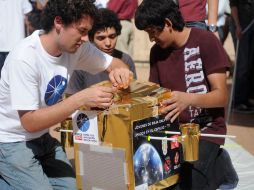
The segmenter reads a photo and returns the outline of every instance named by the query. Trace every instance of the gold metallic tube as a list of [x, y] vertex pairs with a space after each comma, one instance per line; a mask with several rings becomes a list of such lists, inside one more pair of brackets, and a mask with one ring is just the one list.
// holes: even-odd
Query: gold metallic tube
[[[64, 149], [67, 148], [73, 147], [73, 133], [71, 132], [67, 132], [63, 130], [73, 130], [72, 123], [72, 119], [70, 118], [68, 118], [62, 122], [61, 125], [60, 134], [61, 132], [61, 143]], [[62, 130], [64, 131], [61, 131]]]
[[199, 148], [199, 135], [200, 137], [199, 130], [199, 125], [194, 123], [188, 123], [180, 125], [180, 129], [182, 134], [180, 138], [180, 142], [182, 143], [183, 151], [183, 156], [185, 161], [194, 161], [198, 160]]

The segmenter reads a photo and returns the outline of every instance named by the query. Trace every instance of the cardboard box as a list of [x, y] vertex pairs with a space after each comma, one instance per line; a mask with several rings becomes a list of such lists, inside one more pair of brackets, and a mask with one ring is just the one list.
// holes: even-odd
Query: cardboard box
[[[75, 148], [75, 162], [78, 185], [79, 189], [92, 190], [92, 189], [115, 190], [163, 189], [177, 183], [179, 176], [180, 161], [179, 160], [179, 143], [175, 142], [156, 140], [149, 140], [150, 135], [165, 137], [164, 130], [178, 131], [178, 123], [172, 123], [165, 121], [164, 116], [160, 115], [159, 110], [159, 104], [161, 100], [170, 97], [170, 90], [159, 87], [156, 83], [133, 81], [128, 89], [121, 91], [115, 95], [115, 103], [106, 110], [78, 110], [73, 116], [73, 124]], [[99, 85], [110, 85], [110, 82], [103, 82]]]

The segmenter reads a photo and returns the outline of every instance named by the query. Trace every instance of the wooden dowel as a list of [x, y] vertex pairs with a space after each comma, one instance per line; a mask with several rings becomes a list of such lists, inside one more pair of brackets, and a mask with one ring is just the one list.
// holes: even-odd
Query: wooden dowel
[[63, 132], [68, 132], [73, 133], [73, 130], [69, 130], [61, 129], [58, 131]]
[[[212, 134], [200, 133], [200, 136], [209, 137], [224, 138], [236, 138], [236, 136], [230, 135], [224, 135]], [[170, 131], [164, 131], [165, 134], [176, 134], [181, 135], [181, 133], [180, 132]]]
[[172, 131], [165, 131], [165, 134], [176, 134], [181, 135], [181, 133], [180, 132]]
[[177, 138], [172, 138], [162, 137], [148, 136], [147, 135], [147, 140], [150, 141], [151, 139], [156, 140], [163, 140], [172, 141], [176, 142], [177, 140]]
[[209, 137], [223, 138], [236, 138], [236, 136], [230, 135], [225, 135], [211, 134], [200, 133], [200, 136]]

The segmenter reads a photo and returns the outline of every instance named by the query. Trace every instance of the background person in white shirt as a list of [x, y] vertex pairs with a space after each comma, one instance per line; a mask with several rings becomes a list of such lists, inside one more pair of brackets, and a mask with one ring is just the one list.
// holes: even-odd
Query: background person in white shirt
[[18, 42], [24, 38], [25, 38], [25, 17], [28, 13], [32, 11], [32, 6], [28, 0], [0, 0], [0, 79], [1, 77], [1, 70], [2, 68], [7, 55], [14, 47]]

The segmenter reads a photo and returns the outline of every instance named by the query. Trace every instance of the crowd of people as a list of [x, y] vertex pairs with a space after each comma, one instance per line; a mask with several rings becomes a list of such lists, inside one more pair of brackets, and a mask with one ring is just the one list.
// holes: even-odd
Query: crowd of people
[[[199, 123], [202, 132], [225, 135], [227, 131], [225, 115], [225, 108], [230, 100], [235, 113], [250, 114], [254, 113], [254, 40], [254, 1], [246, 0], [231, 0], [227, 1], [211, 0], [196, 1], [174, 0], [143, 0], [139, 2], [135, 0], [59, 0], [37, 1], [20, 0], [0, 1], [0, 60], [0, 186], [2, 190], [17, 189], [76, 189], [75, 173], [61, 145], [49, 132], [50, 127], [63, 121], [81, 106], [106, 108], [113, 104], [113, 93], [120, 88], [127, 88], [132, 78], [138, 78], [133, 59], [134, 27], [145, 32], [154, 44], [150, 50], [149, 62], [150, 66], [149, 81], [172, 90], [172, 97], [163, 101], [162, 113], [166, 120], [173, 122], [177, 119], [181, 123]], [[166, 189], [199, 190], [232, 189], [236, 187], [239, 179], [227, 151], [221, 147], [226, 141], [221, 138], [202, 138], [199, 144], [199, 160], [192, 163], [188, 162], [181, 162], [180, 182]], [[234, 41], [236, 54], [234, 65], [222, 45], [230, 31]], [[227, 88], [227, 73], [234, 66], [234, 74], [230, 75], [233, 80], [231, 100]], [[112, 87], [93, 86], [104, 80], [111, 80]], [[61, 99], [64, 94], [68, 94], [67, 98]]]

